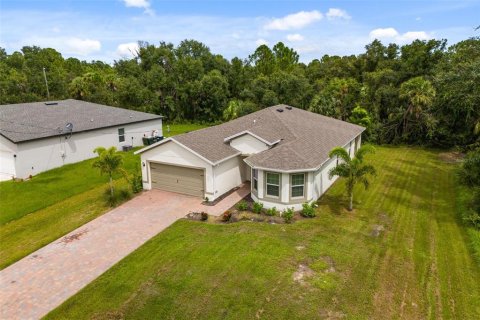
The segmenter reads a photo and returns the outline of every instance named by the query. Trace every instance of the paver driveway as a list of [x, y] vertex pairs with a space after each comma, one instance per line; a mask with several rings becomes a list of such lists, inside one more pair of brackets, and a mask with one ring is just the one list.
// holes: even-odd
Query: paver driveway
[[213, 215], [219, 215], [249, 193], [249, 188], [247, 184], [228, 196], [214, 206], [203, 206], [198, 198], [157, 190], [145, 192], [126, 203], [79, 228], [33, 253], [0, 272], [0, 307], [2, 319], [36, 319], [40, 318], [59, 305], [131, 252], [177, 220], [192, 211], [206, 211]]

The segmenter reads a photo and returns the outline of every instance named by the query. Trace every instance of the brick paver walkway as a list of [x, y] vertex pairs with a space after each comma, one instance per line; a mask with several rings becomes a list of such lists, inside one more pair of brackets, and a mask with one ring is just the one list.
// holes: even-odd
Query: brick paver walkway
[[145, 192], [135, 198], [40, 249], [0, 272], [0, 319], [36, 319], [40, 318], [56, 307], [107, 270], [116, 263], [177, 220], [183, 217], [191, 211], [206, 211], [210, 214], [219, 215], [249, 193], [249, 186], [246, 185], [213, 206], [202, 206], [199, 198], [156, 190]]

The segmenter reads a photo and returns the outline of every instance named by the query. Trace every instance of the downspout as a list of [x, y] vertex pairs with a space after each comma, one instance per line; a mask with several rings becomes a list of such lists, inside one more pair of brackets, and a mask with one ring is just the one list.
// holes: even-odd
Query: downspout
[[219, 165], [216, 165], [212, 166], [212, 168], [213, 182], [212, 186], [213, 184], [213, 197], [214, 199], [211, 200], [213, 201], [215, 199], [215, 189], [216, 191], [215, 186], [216, 181], [215, 168]]

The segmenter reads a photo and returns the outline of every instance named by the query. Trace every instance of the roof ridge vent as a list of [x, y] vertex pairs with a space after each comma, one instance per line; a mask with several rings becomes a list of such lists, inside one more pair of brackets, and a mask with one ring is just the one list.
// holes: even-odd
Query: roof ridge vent
[[46, 102], [43, 104], [48, 105], [58, 105], [58, 102], [54, 102], [50, 101], [51, 102]]

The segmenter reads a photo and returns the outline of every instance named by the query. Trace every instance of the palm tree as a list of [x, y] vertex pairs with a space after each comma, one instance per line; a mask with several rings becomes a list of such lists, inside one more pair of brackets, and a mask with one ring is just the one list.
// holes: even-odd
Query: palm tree
[[411, 115], [415, 115], [417, 120], [432, 104], [436, 93], [434, 88], [430, 81], [424, 79], [424, 78], [420, 76], [411, 79], [401, 84], [400, 91], [400, 97], [407, 100], [407, 108], [404, 113], [403, 118], [403, 132], [406, 133], [407, 129], [408, 119]]
[[113, 175], [118, 172], [119, 172], [126, 176], [125, 170], [121, 167], [123, 163], [123, 159], [122, 155], [118, 153], [115, 147], [111, 147], [107, 149], [103, 147], [98, 147], [93, 151], [99, 155], [92, 166], [99, 169], [101, 174], [108, 174], [109, 178], [110, 190], [110, 194], [113, 199], [113, 195], [114, 196]]
[[366, 154], [375, 152], [375, 148], [370, 145], [364, 145], [358, 149], [354, 157], [352, 159], [348, 153], [343, 147], [336, 147], [331, 150], [329, 154], [330, 157], [336, 157], [342, 161], [329, 171], [330, 180], [334, 176], [339, 176], [346, 179], [346, 187], [347, 195], [349, 198], [349, 205], [348, 210], [353, 211], [353, 190], [355, 185], [360, 182], [364, 185], [365, 189], [368, 189], [369, 185], [369, 181], [366, 175], [376, 175], [376, 170], [372, 165], [364, 164], [363, 161]]

